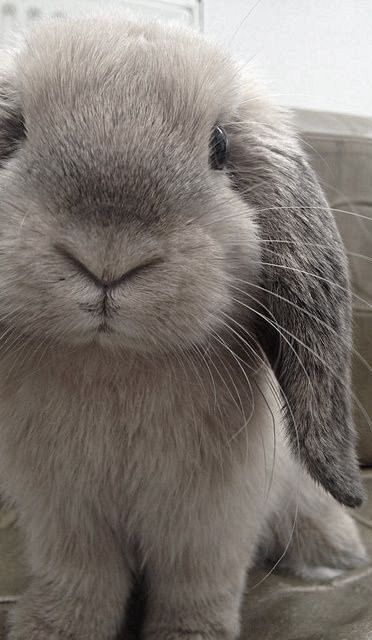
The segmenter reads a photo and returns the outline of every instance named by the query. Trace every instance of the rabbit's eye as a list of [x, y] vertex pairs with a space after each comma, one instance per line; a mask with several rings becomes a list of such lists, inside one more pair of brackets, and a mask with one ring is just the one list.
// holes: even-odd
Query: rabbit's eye
[[210, 143], [210, 160], [212, 169], [217, 170], [223, 170], [228, 160], [229, 152], [229, 141], [226, 133], [224, 129], [220, 126], [216, 126], [213, 131]]

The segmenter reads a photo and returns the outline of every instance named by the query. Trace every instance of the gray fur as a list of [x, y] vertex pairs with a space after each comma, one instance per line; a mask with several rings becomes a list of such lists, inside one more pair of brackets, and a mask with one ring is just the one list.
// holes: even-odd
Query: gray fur
[[[114, 640], [123, 620], [127, 599], [138, 576], [144, 575], [147, 598], [144, 638], [164, 640], [234, 639], [239, 633], [239, 608], [247, 572], [257, 555], [276, 561], [286, 549], [285, 566], [301, 575], [353, 567], [367, 560], [352, 519], [335, 500], [312, 480], [305, 469], [342, 503], [358, 505], [361, 495], [350, 412], [350, 300], [344, 253], [328, 208], [286, 118], [224, 52], [200, 36], [184, 30], [111, 18], [46, 22], [34, 28], [18, 51], [3, 54], [0, 76], [0, 423], [1, 427], [0, 478], [3, 492], [17, 507], [33, 579], [13, 613], [9, 640]], [[231, 140], [231, 158], [227, 172], [212, 171], [209, 165], [209, 139], [215, 123], [225, 126]], [[275, 322], [310, 346], [322, 359], [293, 343], [307, 373], [263, 316], [271, 313]], [[281, 264], [321, 275], [344, 289], [295, 271], [281, 269]], [[259, 287], [285, 297], [316, 316], [305, 314]], [[328, 250], [303, 243], [320, 241]], [[290, 451], [283, 430], [289, 434], [294, 452]], [[297, 518], [296, 544], [290, 539]]]
[[[249, 187], [249, 203], [256, 208], [261, 237], [268, 241], [262, 244], [262, 258], [264, 263], [271, 263], [263, 269], [262, 284], [276, 295], [270, 295], [263, 301], [274, 318], [274, 326], [259, 320], [258, 334], [284, 393], [286, 417], [292, 448], [300, 457], [314, 479], [322, 484], [337, 500], [353, 508], [361, 504], [363, 493], [354, 446], [355, 434], [351, 409], [350, 377], [351, 327], [351, 299], [346, 257], [334, 220], [315, 177], [300, 149], [288, 144], [286, 127], [273, 131], [266, 125], [255, 124], [250, 126], [248, 122], [243, 133], [238, 123], [234, 136], [236, 155], [233, 159], [235, 180], [240, 188]], [[284, 335], [288, 342], [281, 338], [276, 329], [275, 324], [284, 328]], [[278, 296], [288, 299], [301, 309], [286, 304]], [[306, 377], [301, 363], [306, 363]], [[301, 340], [304, 345], [293, 339], [292, 335]]]

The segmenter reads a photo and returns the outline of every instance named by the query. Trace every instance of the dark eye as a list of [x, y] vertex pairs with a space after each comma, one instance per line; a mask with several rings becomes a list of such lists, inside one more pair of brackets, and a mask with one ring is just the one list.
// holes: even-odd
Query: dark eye
[[212, 169], [217, 170], [223, 170], [228, 160], [229, 152], [229, 141], [226, 133], [224, 129], [220, 126], [216, 126], [213, 131], [210, 143], [210, 161]]

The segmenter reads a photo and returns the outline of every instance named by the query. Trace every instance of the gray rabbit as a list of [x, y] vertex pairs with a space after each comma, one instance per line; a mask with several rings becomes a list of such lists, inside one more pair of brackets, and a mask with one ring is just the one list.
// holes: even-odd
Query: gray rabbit
[[239, 634], [239, 609], [247, 573], [256, 558], [280, 563], [300, 576], [329, 576], [367, 562], [353, 519], [340, 504], [358, 506], [363, 496], [354, 447], [355, 434], [350, 411], [350, 298], [346, 259], [334, 221], [289, 120], [229, 55], [203, 37], [183, 29], [114, 17], [45, 21], [34, 28], [14, 50], [0, 54], [0, 480], [3, 494], [16, 506], [33, 578], [12, 614], [9, 640], [114, 640], [124, 620], [126, 603], [136, 580], [142, 577], [147, 601], [143, 632], [145, 640], [231, 640]]

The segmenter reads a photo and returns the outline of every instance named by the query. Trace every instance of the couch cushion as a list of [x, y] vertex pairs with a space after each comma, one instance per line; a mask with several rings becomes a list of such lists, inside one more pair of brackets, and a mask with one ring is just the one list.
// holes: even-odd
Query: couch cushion
[[372, 217], [372, 119], [352, 116], [301, 110], [296, 111], [296, 121], [301, 130], [305, 148], [319, 177], [332, 208], [349, 257], [353, 290], [354, 330], [355, 352], [353, 362], [353, 376], [355, 400], [355, 417], [360, 437], [359, 446], [360, 460], [365, 464], [372, 464], [372, 411]]

